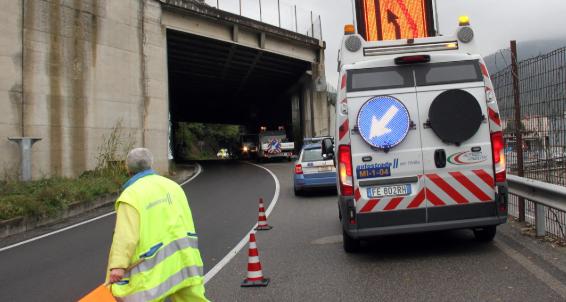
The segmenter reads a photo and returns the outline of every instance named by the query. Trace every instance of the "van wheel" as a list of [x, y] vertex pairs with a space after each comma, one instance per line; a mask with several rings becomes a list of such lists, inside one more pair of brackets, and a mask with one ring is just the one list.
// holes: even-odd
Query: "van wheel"
[[343, 246], [344, 250], [348, 253], [355, 253], [359, 251], [360, 249], [360, 240], [352, 238], [343, 230]]
[[297, 196], [302, 196], [302, 194], [303, 194], [301, 190], [298, 190], [295, 186], [294, 189], [294, 195]]
[[488, 226], [486, 227], [478, 228], [473, 230], [476, 240], [482, 242], [489, 242], [493, 240], [496, 234], [496, 226]]

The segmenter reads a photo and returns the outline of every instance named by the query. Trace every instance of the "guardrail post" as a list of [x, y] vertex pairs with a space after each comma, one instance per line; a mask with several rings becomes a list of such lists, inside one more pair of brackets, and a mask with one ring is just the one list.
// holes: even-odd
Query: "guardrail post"
[[[514, 99], [514, 117], [516, 145], [517, 161], [517, 176], [524, 177], [523, 145], [522, 132], [520, 91], [520, 82], [518, 69], [517, 54], [516, 41], [512, 40], [510, 43], [512, 64], [513, 91]], [[524, 198], [520, 197], [518, 199], [518, 219], [521, 223], [525, 221], [525, 202]]]
[[546, 230], [545, 225], [546, 219], [545, 210], [545, 206], [537, 203], [536, 205], [535, 212], [535, 216], [536, 236], [538, 237], [542, 237], [546, 235]]

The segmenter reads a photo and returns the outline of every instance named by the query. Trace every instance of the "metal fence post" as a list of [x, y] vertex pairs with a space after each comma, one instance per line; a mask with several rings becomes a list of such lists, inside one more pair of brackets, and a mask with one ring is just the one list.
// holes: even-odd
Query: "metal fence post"
[[[520, 81], [518, 68], [517, 55], [516, 41], [512, 40], [510, 44], [511, 51], [512, 67], [513, 90], [514, 100], [514, 107], [515, 131], [517, 159], [517, 175], [523, 178], [524, 174], [523, 147], [521, 113], [520, 90]], [[518, 218], [521, 222], [525, 221], [525, 199], [520, 197], [518, 201], [518, 209], [519, 213]]]
[[263, 22], [262, 19], [262, 11], [261, 0], [258, 0], [259, 4], [259, 11], [260, 17], [260, 21]]
[[318, 16], [319, 22], [320, 38], [321, 42], [323, 40], [323, 36], [322, 25], [321, 17], [320, 15]]
[[542, 237], [546, 235], [546, 230], [545, 225], [546, 219], [545, 210], [545, 206], [541, 204], [537, 203], [536, 205], [535, 212], [535, 216], [536, 236], [538, 237]]
[[239, 15], [242, 16], [242, 0], [239, 0], [239, 13], [240, 11]]
[[283, 27], [281, 25], [281, 11], [280, 0], [277, 0], [278, 8], [278, 21], [279, 27]]
[[295, 4], [295, 32], [299, 32], [299, 22], [298, 20], [300, 19], [297, 19], [297, 7]]
[[217, 9], [219, 9], [219, 0], [215, 1], [217, 2]]
[[311, 9], [310, 13], [311, 26], [311, 30], [312, 36], [314, 39], [314, 28], [313, 13]]

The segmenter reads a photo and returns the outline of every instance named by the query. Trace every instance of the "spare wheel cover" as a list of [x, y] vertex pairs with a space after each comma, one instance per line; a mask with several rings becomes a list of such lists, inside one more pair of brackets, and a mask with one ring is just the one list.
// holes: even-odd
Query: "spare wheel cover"
[[484, 118], [482, 112], [481, 108], [476, 98], [468, 92], [461, 90], [447, 90], [436, 97], [433, 101], [429, 109], [429, 117], [430, 125], [434, 132], [443, 142], [448, 143], [460, 144], [469, 139], [477, 132]]

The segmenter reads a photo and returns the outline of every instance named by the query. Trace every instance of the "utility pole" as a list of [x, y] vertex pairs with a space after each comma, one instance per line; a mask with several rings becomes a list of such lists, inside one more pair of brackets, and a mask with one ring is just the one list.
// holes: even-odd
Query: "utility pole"
[[[510, 43], [512, 64], [513, 91], [514, 99], [514, 110], [516, 147], [517, 157], [517, 175], [523, 178], [524, 174], [523, 147], [523, 142], [521, 130], [521, 113], [520, 90], [520, 81], [518, 67], [517, 56], [517, 52], [516, 41], [512, 40]], [[519, 217], [518, 217], [521, 222], [525, 221], [525, 202], [524, 198], [519, 197], [518, 203]]]

